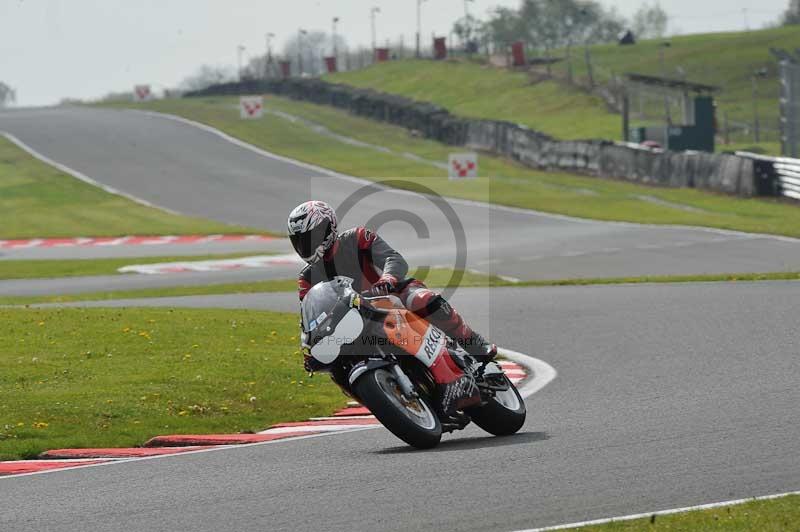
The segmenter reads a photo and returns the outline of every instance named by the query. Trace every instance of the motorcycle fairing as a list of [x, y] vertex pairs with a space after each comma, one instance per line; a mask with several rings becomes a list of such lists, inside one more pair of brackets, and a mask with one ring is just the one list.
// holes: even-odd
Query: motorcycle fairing
[[340, 320], [334, 322], [336, 327], [328, 327], [331, 331], [325, 331], [324, 335], [318, 335], [314, 338], [310, 353], [314, 358], [323, 364], [330, 364], [338, 357], [343, 345], [353, 343], [359, 336], [364, 328], [364, 323], [362, 318], [356, 309], [349, 309], [344, 314]]
[[418, 359], [429, 369], [434, 380], [438, 384], [447, 384], [452, 383], [461, 378], [464, 373], [451, 357], [447, 345], [446, 334], [440, 329], [432, 325], [428, 321], [405, 309], [397, 308], [390, 311], [384, 320], [384, 332], [391, 343]]

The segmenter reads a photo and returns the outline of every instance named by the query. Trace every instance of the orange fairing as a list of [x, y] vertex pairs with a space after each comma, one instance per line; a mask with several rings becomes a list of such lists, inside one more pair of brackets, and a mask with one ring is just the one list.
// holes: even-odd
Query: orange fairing
[[384, 332], [391, 343], [401, 348], [410, 355], [415, 356], [429, 368], [434, 379], [438, 383], [451, 383], [463, 375], [462, 371], [453, 361], [446, 346], [446, 336], [443, 331], [432, 325], [428, 321], [405, 309], [393, 307], [384, 319]]
[[388, 313], [384, 320], [384, 330], [387, 337], [391, 343], [403, 349], [409, 354], [416, 356], [423, 344], [427, 331], [430, 326], [428, 322], [405, 309], [399, 308], [395, 308]]

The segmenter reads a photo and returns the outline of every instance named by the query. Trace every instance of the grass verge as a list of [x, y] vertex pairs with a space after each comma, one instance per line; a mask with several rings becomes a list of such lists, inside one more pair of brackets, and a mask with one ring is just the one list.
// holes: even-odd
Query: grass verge
[[[563, 139], [621, 138], [621, 117], [609, 110], [604, 100], [589, 93], [588, 73], [583, 51], [572, 50], [572, 59], [558, 62], [551, 67], [556, 80], [540, 81], [522, 72], [515, 72], [466, 61], [394, 61], [355, 71], [326, 76], [330, 81], [392, 93], [438, 104], [459, 115], [518, 122]], [[589, 47], [595, 84], [606, 84], [614, 77], [630, 72], [675, 78], [719, 86], [723, 89], [716, 97], [720, 127], [727, 119], [734, 128], [733, 142], [753, 144], [752, 132], [745, 131], [754, 121], [751, 77], [755, 71], [766, 68], [766, 76], [759, 79], [757, 100], [760, 114], [762, 149], [771, 153], [778, 153], [778, 64], [769, 52], [771, 47], [792, 50], [800, 46], [800, 36], [793, 26], [754, 31], [701, 34], [670, 37], [670, 47], [661, 47], [663, 39], [638, 41], [635, 46], [620, 46], [614, 43]], [[581, 88], [566, 84], [569, 68]], [[638, 100], [632, 101], [633, 121], [637, 123]], [[554, 55], [565, 58], [567, 50], [557, 50]], [[722, 145], [718, 149], [730, 150], [735, 147]], [[651, 115], [660, 116], [658, 106]], [[651, 118], [650, 125], [660, 120]], [[663, 68], [659, 57], [663, 53]]]
[[157, 209], [144, 206], [120, 196], [114, 195], [81, 181], [37, 160], [0, 135], [0, 239], [61, 237], [196, 234], [240, 234], [263, 233], [262, 231], [179, 215], [174, 215]]
[[719, 531], [732, 532], [783, 532], [797, 529], [800, 522], [800, 495], [791, 495], [782, 498], [754, 501], [736, 505], [669, 515], [655, 516], [633, 520], [576, 528], [564, 529], [585, 532], [630, 532], [639, 531], [658, 532], [679, 531], [692, 532], [696, 531], [709, 532]]
[[16, 260], [0, 261], [0, 280], [54, 278], [99, 275], [112, 275], [119, 274], [118, 269], [125, 266], [134, 265], [155, 264], [169, 262], [186, 262], [212, 260], [221, 260], [269, 254], [249, 252], [243, 253], [196, 256], [139, 257], [104, 259], [37, 260]]
[[[402, 178], [410, 189], [423, 185], [442, 195], [593, 219], [655, 224], [696, 225], [749, 232], [777, 234], [800, 237], [800, 208], [775, 199], [742, 199], [689, 189], [660, 188], [570, 174], [536, 171], [502, 158], [482, 155], [480, 163], [482, 178], [461, 182], [450, 182], [442, 169], [403, 157], [404, 152], [443, 163], [454, 148], [433, 141], [411, 137], [405, 129], [364, 119], [333, 108], [269, 96], [266, 103], [270, 107], [313, 120], [333, 131], [363, 141], [388, 147], [397, 153], [382, 153], [369, 148], [354, 146], [315, 131], [304, 125], [271, 115], [257, 121], [239, 120], [236, 98], [210, 98], [156, 101], [144, 104], [144, 108], [178, 115], [211, 125], [247, 142], [279, 154], [367, 179]], [[132, 107], [131, 103], [118, 103], [115, 107]]]
[[[247, 293], [291, 292], [297, 290], [297, 282], [294, 278], [285, 280], [271, 280], [243, 283], [218, 284], [137, 290], [103, 292], [48, 296], [12, 296], [0, 297], [0, 305], [23, 305], [47, 303], [65, 303], [83, 301], [94, 301], [145, 298]], [[500, 286], [504, 281], [497, 277], [484, 274], [469, 272], [463, 272], [459, 286], [469, 287], [490, 286]], [[424, 277], [413, 271], [410, 276], [419, 278], [432, 287], [442, 287], [447, 285], [453, 274], [453, 270], [443, 269], [431, 269]]]
[[326, 76], [329, 81], [401, 95], [417, 100], [438, 104], [459, 116], [509, 121], [523, 124], [558, 138], [569, 139], [603, 138], [616, 139], [620, 137], [621, 121], [619, 116], [609, 111], [602, 99], [556, 81], [533, 83], [527, 73], [489, 67], [472, 62], [458, 61], [437, 62], [426, 60], [405, 60], [388, 62], [360, 70]]
[[0, 459], [30, 458], [47, 449], [70, 447], [116, 447], [140, 445], [152, 436], [170, 433], [227, 433], [262, 430], [273, 423], [328, 414], [345, 404], [345, 397], [325, 378], [308, 379], [302, 370], [296, 315], [254, 311], [127, 309], [0, 309], [4, 332], [0, 339]]
[[[128, 299], [246, 293], [290, 292], [296, 290], [296, 280], [272, 280], [260, 282], [178, 287], [140, 290], [90, 293], [52, 296], [12, 296], [0, 297], [0, 305], [26, 305]], [[466, 272], [458, 287], [532, 287], [662, 283], [729, 282], [779, 281], [783, 280], [800, 281], [800, 272], [689, 275], [683, 276], [652, 276], [605, 278], [581, 278], [525, 281], [515, 282], [490, 275]], [[434, 288], [442, 288], [448, 285], [451, 274], [449, 270], [433, 270], [425, 280], [427, 285]]]

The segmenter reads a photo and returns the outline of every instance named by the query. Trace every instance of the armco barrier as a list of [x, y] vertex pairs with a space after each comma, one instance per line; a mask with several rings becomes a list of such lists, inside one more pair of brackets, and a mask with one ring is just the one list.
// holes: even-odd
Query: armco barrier
[[737, 152], [737, 155], [750, 161], [753, 166], [756, 177], [756, 185], [758, 195], [775, 195], [782, 196], [796, 200], [800, 200], [800, 159], [781, 157], [771, 157], [745, 152]]
[[[430, 103], [418, 102], [401, 96], [325, 82], [319, 79], [294, 78], [282, 80], [248, 80], [241, 82], [216, 85], [186, 94], [187, 97], [200, 96], [269, 93], [344, 109], [354, 114], [404, 127], [422, 136], [452, 145], [463, 146], [511, 158], [527, 166], [541, 169], [569, 171], [654, 185], [705, 189], [738, 196], [773, 195], [788, 191], [787, 196], [800, 199], [800, 163], [769, 163], [750, 154], [713, 154], [702, 152], [675, 152], [648, 148], [633, 144], [598, 140], [559, 141], [543, 133], [509, 122], [463, 118], [452, 115], [446, 109]], [[765, 164], [778, 164], [785, 168], [783, 185], [774, 183], [777, 173], [760, 169]]]

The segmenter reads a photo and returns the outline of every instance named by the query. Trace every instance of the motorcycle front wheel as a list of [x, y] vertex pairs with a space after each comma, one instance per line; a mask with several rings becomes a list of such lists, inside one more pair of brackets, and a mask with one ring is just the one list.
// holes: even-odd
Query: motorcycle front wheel
[[472, 421], [486, 432], [496, 436], [506, 436], [516, 433], [524, 424], [526, 417], [526, 406], [515, 386], [505, 377], [509, 386], [508, 390], [496, 393], [493, 397], [489, 398], [486, 404], [468, 411]]
[[441, 423], [431, 407], [423, 397], [417, 397], [409, 400], [404, 395], [395, 375], [385, 368], [380, 368], [361, 376], [354, 385], [355, 391], [361, 401], [389, 431], [408, 444], [419, 449], [433, 448], [439, 443], [442, 433]]

